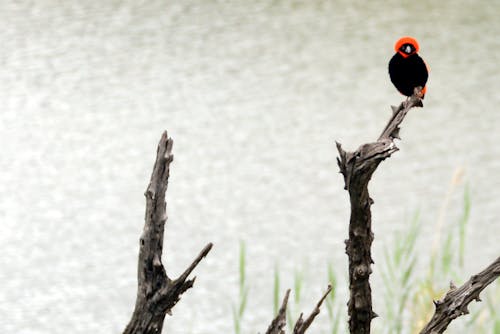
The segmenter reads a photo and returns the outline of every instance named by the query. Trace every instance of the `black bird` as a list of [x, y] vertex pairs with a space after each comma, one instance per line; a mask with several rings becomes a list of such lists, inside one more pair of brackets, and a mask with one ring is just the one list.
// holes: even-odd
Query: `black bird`
[[417, 53], [419, 50], [418, 42], [413, 37], [402, 37], [396, 42], [395, 47], [396, 54], [390, 60], [388, 68], [391, 81], [400, 93], [406, 96], [412, 96], [415, 88], [419, 86], [422, 87], [422, 98], [424, 97], [426, 90], [426, 84], [428, 77], [428, 69], [426, 64], [422, 58]]

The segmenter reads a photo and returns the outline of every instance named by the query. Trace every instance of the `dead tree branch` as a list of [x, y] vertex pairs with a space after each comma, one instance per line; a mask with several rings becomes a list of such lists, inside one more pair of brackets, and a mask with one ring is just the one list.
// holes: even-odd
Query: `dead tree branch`
[[337, 148], [340, 156], [337, 160], [340, 170], [344, 177], [345, 189], [349, 192], [351, 208], [351, 213], [349, 227], [349, 239], [345, 241], [347, 254], [349, 259], [349, 280], [350, 298], [348, 304], [349, 326], [350, 334], [366, 334], [370, 333], [371, 320], [377, 316], [372, 308], [371, 288], [369, 282], [369, 277], [372, 272], [371, 265], [373, 261], [371, 257], [371, 246], [373, 239], [373, 234], [371, 228], [371, 212], [370, 207], [373, 203], [368, 191], [368, 183], [379, 164], [398, 150], [394, 142], [394, 138], [399, 138], [399, 127], [409, 110], [414, 107], [423, 107], [419, 87], [412, 96], [397, 107], [391, 107], [394, 113], [377, 141], [363, 145], [353, 152], [347, 152], [342, 149], [341, 144], [337, 142]]
[[[307, 319], [303, 320], [303, 313], [301, 313], [294, 327], [293, 334], [304, 334], [314, 320], [316, 316], [320, 313], [320, 307], [325, 299], [332, 289], [331, 285], [329, 285], [326, 292], [323, 295]], [[266, 334], [285, 334], [284, 328], [286, 324], [286, 312], [287, 304], [290, 292], [290, 289], [288, 289], [285, 295], [281, 306], [276, 317], [273, 320], [271, 324], [267, 329]]]
[[458, 288], [454, 287], [451, 283], [450, 289], [442, 300], [434, 301], [435, 307], [435, 313], [429, 322], [419, 334], [436, 334], [443, 333], [446, 329], [450, 322], [458, 317], [469, 313], [468, 308], [468, 304], [474, 300], [481, 301], [479, 296], [480, 292], [500, 276], [500, 256], [495, 261], [477, 275], [473, 275], [468, 281]]
[[164, 227], [167, 219], [165, 195], [168, 186], [169, 170], [170, 164], [173, 160], [172, 149], [173, 142], [165, 130], [158, 145], [157, 155], [149, 185], [145, 193], [146, 201], [146, 209], [144, 229], [140, 241], [140, 246], [138, 266], [138, 288], [135, 308], [131, 319], [123, 334], [144, 334], [161, 333], [164, 319], [166, 314], [171, 314], [171, 310], [185, 291], [193, 286], [195, 278], [187, 280], [189, 275], [202, 259], [211, 250], [212, 244], [208, 243], [187, 269], [176, 279], [169, 278], [161, 261], [163, 247]]
[[276, 317], [273, 320], [271, 324], [268, 328], [266, 332], [266, 334], [285, 334], [285, 332], [283, 328], [286, 326], [286, 314], [287, 304], [290, 292], [290, 288], [286, 292], [281, 306]]
[[309, 327], [312, 323], [315, 318], [320, 312], [320, 307], [332, 289], [331, 285], [328, 285], [327, 291], [326, 291], [313, 310], [309, 317], [304, 320], [303, 319], [303, 314], [301, 313], [294, 327], [294, 329], [293, 334], [304, 334]]

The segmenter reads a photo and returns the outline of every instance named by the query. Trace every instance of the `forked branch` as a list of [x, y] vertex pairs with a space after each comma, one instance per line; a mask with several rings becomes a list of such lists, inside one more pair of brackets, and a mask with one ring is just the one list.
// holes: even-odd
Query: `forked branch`
[[[316, 316], [320, 313], [320, 308], [323, 302], [331, 291], [332, 289], [331, 285], [329, 285], [326, 291], [318, 302], [310, 315], [304, 320], [303, 318], [303, 314], [301, 313], [294, 327], [293, 334], [304, 334], [314, 320]], [[276, 317], [273, 320], [271, 324], [267, 329], [266, 334], [285, 334], [284, 328], [286, 325], [286, 314], [287, 304], [290, 293], [290, 289], [288, 289], [285, 295], [281, 306]]]
[[320, 308], [323, 302], [331, 291], [332, 289], [331, 285], [328, 285], [327, 291], [326, 291], [318, 302], [313, 310], [309, 316], [304, 320], [303, 318], [303, 314], [301, 313], [294, 327], [294, 329], [293, 334], [304, 334], [309, 327], [312, 323], [315, 318], [320, 312]]
[[169, 170], [170, 164], [173, 160], [172, 149], [173, 142], [165, 130], [158, 145], [157, 155], [150, 181], [145, 193], [146, 199], [146, 209], [144, 229], [140, 241], [140, 246], [138, 266], [138, 287], [136, 303], [133, 315], [123, 334], [144, 334], [161, 333], [164, 319], [166, 314], [171, 314], [171, 310], [179, 300], [182, 293], [193, 286], [195, 278], [188, 280], [189, 275], [202, 259], [211, 250], [212, 244], [208, 243], [187, 269], [176, 279], [169, 279], [161, 260], [163, 247], [164, 227], [167, 219], [165, 195], [168, 186]]

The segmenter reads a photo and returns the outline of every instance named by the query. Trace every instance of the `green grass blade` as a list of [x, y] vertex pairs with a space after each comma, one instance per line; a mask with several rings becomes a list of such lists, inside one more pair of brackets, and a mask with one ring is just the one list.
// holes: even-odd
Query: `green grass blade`
[[407, 268], [403, 273], [401, 280], [403, 287], [406, 287], [408, 284], [411, 278], [413, 272], [413, 268], [414, 268], [416, 263], [416, 259], [417, 258], [413, 257], [409, 264]]
[[388, 248], [384, 248], [384, 254], [385, 262], [387, 269], [386, 271], [390, 279], [390, 280], [394, 280], [396, 271], [392, 263], [392, 257], [390, 256]]
[[242, 296], [241, 297], [239, 310], [239, 316], [242, 317], [245, 311], [247, 303], [247, 298], [249, 289], [247, 288], [245, 288]]
[[293, 327], [295, 322], [293, 318], [292, 319], [292, 314], [289, 306], [286, 311], [287, 319], [287, 324], [289, 328], [290, 332], [294, 331], [293, 330]]
[[328, 280], [331, 285], [332, 289], [328, 297], [333, 303], [335, 300], [336, 295], [337, 279], [331, 263], [329, 263], [328, 266], [327, 271], [328, 269]]
[[500, 319], [496, 319], [493, 326], [493, 333], [496, 334], [500, 334]]
[[233, 312], [234, 329], [235, 333], [236, 334], [240, 334], [241, 330], [240, 324], [240, 320], [241, 320], [236, 309], [233, 304], [232, 310]]
[[407, 235], [405, 239], [404, 248], [404, 255], [408, 256], [408, 255], [413, 253], [417, 237], [420, 233], [420, 227], [419, 223], [420, 217], [419, 211], [417, 211], [414, 216], [411, 223], [410, 228]]
[[240, 242], [240, 246], [239, 267], [239, 275], [240, 295], [243, 294], [245, 283], [246, 275], [245, 271], [246, 265], [246, 249], [244, 241]]
[[340, 321], [341, 315], [340, 309], [337, 309], [336, 316], [335, 314], [335, 319], [333, 321], [331, 334], [337, 334], [339, 330]]
[[452, 246], [453, 236], [451, 232], [447, 234], [447, 237], [445, 243], [443, 246], [441, 262], [443, 273], [443, 274], [447, 274], [450, 272], [453, 259], [453, 255]]
[[280, 299], [279, 295], [280, 293], [280, 273], [279, 275], [278, 265], [276, 265], [274, 274], [274, 278], [273, 297], [273, 309], [274, 315], [277, 315], [279, 309]]
[[301, 272], [297, 271], [295, 271], [294, 280], [294, 297], [295, 303], [296, 305], [300, 304], [302, 287], [303, 285], [303, 277]]
[[465, 242], [465, 238], [466, 226], [469, 219], [471, 203], [470, 198], [470, 194], [468, 184], [465, 187], [463, 202], [464, 207], [462, 216], [459, 223], [459, 264], [462, 269], [464, 264]]

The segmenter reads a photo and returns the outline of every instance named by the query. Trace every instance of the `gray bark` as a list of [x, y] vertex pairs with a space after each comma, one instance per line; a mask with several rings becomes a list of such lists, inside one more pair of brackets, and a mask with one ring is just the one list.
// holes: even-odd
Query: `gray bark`
[[435, 307], [435, 313], [429, 322], [419, 334], [434, 334], [443, 333], [446, 329], [450, 322], [458, 317], [469, 313], [468, 308], [468, 304], [474, 300], [481, 301], [479, 295], [483, 289], [497, 279], [500, 275], [500, 256], [496, 260], [485, 269], [476, 275], [474, 275], [466, 282], [457, 289], [453, 284], [450, 284], [450, 289], [442, 300], [434, 301]]
[[[310, 326], [314, 320], [316, 316], [320, 313], [320, 308], [322, 304], [332, 289], [331, 285], [329, 285], [326, 292], [323, 295], [309, 316], [305, 319], [303, 319], [303, 314], [301, 313], [295, 325], [293, 330], [293, 334], [304, 334]], [[286, 293], [281, 306], [276, 317], [273, 320], [271, 324], [267, 329], [266, 334], [285, 334], [284, 328], [286, 325], [286, 312], [287, 304], [290, 292], [289, 288]]]
[[168, 183], [170, 164], [173, 160], [172, 150], [173, 140], [164, 132], [158, 145], [156, 160], [148, 187], [145, 193], [146, 201], [146, 209], [144, 229], [140, 241], [138, 268], [138, 288], [135, 308], [131, 319], [123, 334], [144, 334], [161, 333], [165, 315], [170, 314], [172, 309], [186, 290], [192, 287], [195, 279], [186, 279], [202, 259], [211, 250], [212, 244], [208, 243], [187, 269], [176, 279], [169, 278], [162, 263], [164, 228], [167, 218], [165, 197]]
[[349, 192], [351, 209], [349, 228], [349, 239], [345, 241], [347, 254], [349, 259], [349, 284], [350, 296], [348, 304], [349, 328], [351, 334], [366, 334], [370, 333], [371, 320], [377, 316], [372, 307], [371, 287], [369, 281], [369, 277], [372, 272], [371, 265], [373, 261], [371, 255], [371, 245], [374, 237], [371, 227], [371, 211], [370, 207], [373, 203], [368, 191], [368, 183], [380, 163], [398, 150], [394, 142], [394, 138], [399, 138], [399, 126], [410, 109], [414, 107], [422, 107], [420, 89], [416, 89], [414, 95], [396, 107], [392, 107], [393, 114], [379, 138], [376, 142], [368, 143], [361, 146], [354, 152], [345, 152], [338, 142], [337, 147], [340, 156], [337, 160], [340, 170], [344, 177], [345, 189]]

